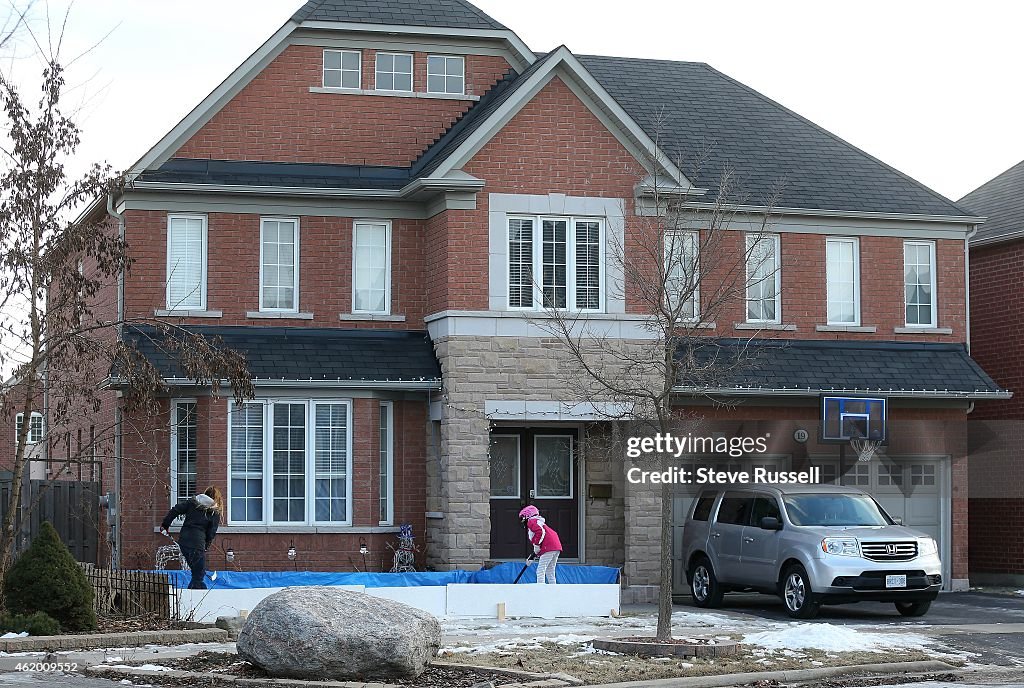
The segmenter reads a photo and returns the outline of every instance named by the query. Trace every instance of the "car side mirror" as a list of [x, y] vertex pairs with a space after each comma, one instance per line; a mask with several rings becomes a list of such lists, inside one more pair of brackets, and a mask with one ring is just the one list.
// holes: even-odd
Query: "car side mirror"
[[902, 526], [903, 524], [903, 519], [901, 518], [894, 518], [892, 519], [895, 525]]
[[760, 520], [759, 525], [761, 529], [768, 530], [777, 531], [782, 529], [782, 523], [777, 517], [762, 517]]

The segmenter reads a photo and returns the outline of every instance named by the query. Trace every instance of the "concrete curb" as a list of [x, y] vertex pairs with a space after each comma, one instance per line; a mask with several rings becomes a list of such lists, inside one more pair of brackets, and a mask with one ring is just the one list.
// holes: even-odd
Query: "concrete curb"
[[147, 645], [176, 645], [196, 643], [215, 642], [223, 643], [228, 641], [228, 632], [222, 629], [210, 628], [208, 629], [149, 631], [49, 636], [38, 636], [0, 640], [0, 652], [19, 652], [83, 650], [118, 647], [131, 647]]
[[937, 660], [918, 661], [855, 665], [794, 670], [729, 674], [710, 676], [698, 676], [602, 684], [600, 688], [719, 688], [773, 680], [783, 683], [809, 681], [856, 673], [885, 674], [958, 671], [959, 668]]

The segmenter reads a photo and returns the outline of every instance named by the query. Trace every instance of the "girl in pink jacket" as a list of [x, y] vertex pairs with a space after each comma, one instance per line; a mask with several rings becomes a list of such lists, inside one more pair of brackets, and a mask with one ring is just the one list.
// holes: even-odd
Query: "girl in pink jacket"
[[556, 584], [555, 571], [556, 563], [562, 549], [557, 532], [545, 523], [545, 519], [541, 516], [537, 507], [530, 505], [519, 511], [519, 516], [527, 530], [529, 542], [533, 545], [534, 554], [539, 555], [537, 570], [537, 584]]

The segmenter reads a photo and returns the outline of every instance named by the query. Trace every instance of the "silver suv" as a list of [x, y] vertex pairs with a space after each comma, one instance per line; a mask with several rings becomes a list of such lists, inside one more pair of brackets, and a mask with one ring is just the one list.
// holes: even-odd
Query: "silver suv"
[[824, 485], [737, 485], [705, 489], [693, 504], [686, 521], [681, 545], [687, 579], [695, 605], [710, 608], [721, 604], [724, 592], [750, 590], [781, 596], [790, 617], [813, 618], [822, 604], [839, 604], [866, 601], [892, 601], [902, 616], [923, 616], [942, 587], [941, 565], [935, 540], [922, 533], [900, 525], [868, 494], [853, 488]]

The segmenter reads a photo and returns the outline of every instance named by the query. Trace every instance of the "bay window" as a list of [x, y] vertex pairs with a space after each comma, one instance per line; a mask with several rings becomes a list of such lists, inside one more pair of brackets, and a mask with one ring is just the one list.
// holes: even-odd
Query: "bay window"
[[231, 522], [237, 524], [303, 525], [347, 525], [351, 523], [351, 406], [348, 400], [290, 400], [259, 401], [231, 405], [229, 425], [229, 513]]
[[601, 220], [584, 218], [515, 216], [508, 218], [507, 231], [508, 305], [510, 309], [527, 310], [553, 309], [575, 311], [600, 311], [604, 309], [604, 224]]

